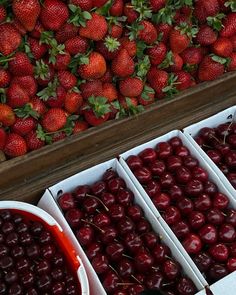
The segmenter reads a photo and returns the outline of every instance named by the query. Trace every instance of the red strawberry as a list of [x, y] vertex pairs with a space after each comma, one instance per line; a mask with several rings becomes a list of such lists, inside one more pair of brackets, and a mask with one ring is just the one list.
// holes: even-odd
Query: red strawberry
[[[226, 4], [225, 6], [226, 2], [231, 2], [227, 0], [218, 0], [218, 2], [220, 6], [220, 11], [225, 12], [223, 13], [228, 13], [230, 10], [230, 6], [226, 6]], [[233, 0], [232, 2], [234, 3]]]
[[153, 12], [156, 12], [160, 10], [160, 9], [165, 7], [167, 2], [166, 0], [149, 0], [150, 4], [150, 6]]
[[80, 93], [73, 91], [71, 92], [67, 92], [65, 99], [64, 107], [67, 112], [71, 114], [73, 113], [77, 113], [78, 112], [80, 107], [81, 107], [83, 103], [83, 99]]
[[100, 80], [95, 80], [93, 81], [88, 81], [80, 85], [81, 94], [83, 98], [83, 99], [87, 100], [89, 97], [94, 96], [102, 96], [102, 90], [103, 92], [102, 83]]
[[46, 105], [49, 107], [54, 108], [62, 108], [64, 105], [64, 103], [66, 95], [67, 92], [66, 92], [65, 88], [60, 85], [56, 87], [56, 96], [55, 93], [52, 93], [52, 97], [51, 95], [46, 101]]
[[156, 91], [158, 98], [163, 98], [165, 95], [163, 91], [164, 88], [168, 86], [168, 73], [165, 71], [156, 69], [154, 67], [150, 69], [147, 76], [148, 81], [152, 88]]
[[101, 7], [106, 4], [106, 2], [109, 0], [93, 0], [93, 7], [97, 7], [97, 8]]
[[20, 36], [25, 36], [27, 32], [25, 28], [18, 19], [14, 18], [11, 24], [12, 24], [17, 31], [22, 35]]
[[71, 5], [72, 4], [80, 7], [82, 11], [90, 11], [93, 7], [93, 0], [70, 0]]
[[6, 17], [7, 13], [6, 14], [6, 10], [4, 6], [0, 5], [0, 23], [4, 21]]
[[106, 72], [99, 80], [104, 83], [112, 83], [113, 75], [110, 68], [109, 69], [108, 67]]
[[70, 39], [66, 40], [65, 44], [65, 48], [68, 53], [72, 55], [75, 55], [79, 53], [86, 53], [87, 50], [89, 46], [87, 39], [84, 38], [79, 36], [77, 36]]
[[121, 81], [120, 80], [119, 86], [120, 92], [123, 96], [128, 97], [136, 97], [140, 95], [141, 95], [144, 86], [142, 81], [138, 78], [137, 77], [131, 78], [133, 77], [129, 77], [125, 79]]
[[4, 24], [0, 24], [0, 33], [1, 31], [0, 38], [0, 53], [1, 53], [5, 56], [9, 55], [15, 51], [19, 46], [21, 43], [21, 36], [17, 30], [16, 30], [12, 24], [8, 23], [2, 23]]
[[2, 151], [4, 149], [6, 142], [7, 134], [4, 128], [0, 127], [0, 150]]
[[62, 44], [66, 41], [77, 36], [78, 31], [78, 27], [70, 23], [65, 23], [56, 33], [55, 37], [58, 43]]
[[166, 45], [162, 42], [160, 42], [147, 50], [147, 54], [149, 55], [150, 61], [152, 65], [157, 65], [161, 64], [163, 60], [164, 60], [167, 52], [167, 49]]
[[203, 59], [203, 55], [201, 49], [202, 48], [196, 47], [188, 47], [188, 48], [184, 50], [181, 54], [181, 58], [182, 57], [184, 63], [190, 65], [198, 65], [201, 61]]
[[214, 80], [224, 73], [224, 64], [221, 64], [221, 63], [214, 60], [213, 59], [211, 56], [205, 56], [201, 63], [200, 63], [198, 71], [198, 77], [200, 81], [209, 81]]
[[16, 118], [16, 119], [15, 123], [11, 126], [11, 132], [18, 134], [24, 137], [27, 134], [34, 129], [36, 129], [36, 126], [37, 124], [35, 119], [31, 117], [26, 117], [28, 118]]
[[157, 40], [157, 33], [156, 29], [152, 23], [148, 21], [144, 20], [139, 24], [143, 27], [138, 33], [138, 38], [143, 41], [147, 44], [149, 44], [149, 45], [153, 43]]
[[75, 75], [68, 71], [59, 71], [58, 74], [58, 79], [60, 83], [62, 86], [63, 87], [67, 90], [69, 90], [76, 86], [77, 82], [77, 79]]
[[34, 38], [28, 37], [28, 39], [27, 39], [30, 49], [31, 52], [33, 56], [36, 60], [40, 59], [45, 55], [48, 50], [48, 45], [44, 44], [42, 44], [39, 40]]
[[176, 84], [176, 88], [179, 90], [183, 90], [189, 88], [192, 84], [192, 77], [188, 72], [184, 71], [178, 71], [180, 72], [175, 72], [175, 76], [177, 77]]
[[129, 110], [133, 108], [135, 111], [138, 106], [138, 99], [135, 97], [133, 97], [127, 98], [123, 96], [119, 96], [119, 100], [120, 104], [125, 110]]
[[69, 11], [67, 6], [68, 5], [63, 2], [59, 0], [45, 0], [43, 5], [42, 6], [41, 10], [40, 17], [41, 22], [46, 29], [55, 31], [59, 30], [68, 19], [69, 17]]
[[89, 126], [87, 122], [83, 121], [76, 121], [73, 129], [73, 134], [77, 134], [80, 133], [85, 130], [88, 129]]
[[43, 60], [38, 60], [40, 61], [36, 61], [35, 72], [35, 77], [37, 81], [37, 83], [41, 86], [42, 86], [46, 87], [50, 81], [52, 81], [54, 77], [55, 73], [54, 67], [50, 64], [45, 63]]
[[32, 130], [32, 131], [28, 133], [25, 137], [26, 145], [27, 145], [27, 149], [30, 151], [36, 150], [44, 146], [45, 145], [45, 141], [44, 141], [39, 138], [38, 138], [37, 134], [35, 130]]
[[213, 44], [217, 39], [217, 34], [211, 27], [207, 25], [202, 25], [204, 26], [201, 26], [198, 33], [197, 34], [195, 39], [197, 43], [198, 43], [203, 46], [207, 46]]
[[[108, 25], [104, 16], [100, 15], [96, 13], [92, 13], [91, 15], [91, 19], [90, 19], [86, 22], [86, 26], [84, 27], [80, 26], [79, 31], [80, 36], [96, 41], [102, 40], [105, 36], [108, 30]], [[99, 28], [99, 30], [96, 29]]]
[[172, 29], [172, 25], [171, 25], [167, 23], [159, 23], [161, 24], [157, 24], [156, 27], [157, 32], [158, 40], [160, 40], [165, 43], [167, 43], [167, 42], [169, 38], [170, 33]]
[[71, 61], [71, 57], [69, 53], [67, 52], [64, 53], [66, 54], [58, 54], [56, 57], [56, 63], [54, 64], [54, 68], [59, 71], [60, 70], [66, 70], [69, 65]]
[[53, 134], [52, 135], [52, 142], [56, 142], [66, 138], [67, 135], [66, 134], [64, 131], [59, 131], [61, 132], [57, 132]]
[[230, 39], [231, 42], [233, 47], [233, 50], [235, 53], [236, 49], [236, 35], [233, 35]]
[[109, 35], [113, 38], [120, 38], [122, 36], [123, 32], [123, 28], [121, 24], [120, 23], [116, 24], [110, 25], [109, 30]]
[[229, 55], [230, 60], [229, 64], [227, 66], [227, 71], [232, 71], [236, 70], [236, 52], [232, 52], [234, 53], [231, 53], [230, 57]]
[[37, 97], [35, 97], [31, 99], [29, 103], [32, 109], [37, 113], [38, 113], [39, 116], [42, 116], [47, 110], [45, 103], [40, 99]]
[[8, 105], [14, 108], [22, 107], [23, 106], [30, 101], [30, 98], [27, 92], [18, 84], [14, 83], [15, 84], [10, 84], [10, 86], [7, 91], [6, 96], [7, 94], [7, 101]]
[[26, 143], [23, 137], [17, 134], [13, 133], [9, 133], [7, 137], [5, 146], [4, 151], [5, 154], [11, 158], [21, 156], [27, 153], [27, 149]]
[[183, 65], [183, 60], [179, 54], [175, 53], [173, 53], [170, 65], [169, 67], [170, 71], [174, 72], [179, 71], [182, 69]]
[[51, 108], [43, 115], [42, 120], [42, 125], [44, 129], [48, 132], [55, 132], [61, 129], [65, 126], [67, 119], [67, 117], [65, 111], [60, 108]]
[[204, 23], [209, 16], [214, 16], [219, 13], [220, 9], [220, 7], [218, 1], [219, 0], [206, 0], [208, 1], [202, 0], [197, 0], [194, 9], [194, 15], [198, 20], [200, 23]]
[[119, 39], [119, 41], [121, 45], [122, 48], [127, 50], [128, 53], [130, 57], [132, 57], [136, 56], [137, 50], [137, 46], [136, 41], [132, 40], [131, 40], [127, 37], [123, 37]]
[[13, 12], [18, 20], [19, 20], [24, 27], [27, 31], [31, 31], [34, 29], [35, 25], [40, 13], [41, 8], [38, 0], [13, 0], [12, 7]]
[[78, 67], [78, 72], [80, 76], [84, 79], [96, 79], [100, 78], [105, 74], [106, 70], [106, 62], [104, 58], [100, 53], [94, 51], [92, 52], [91, 52], [89, 56], [89, 60], [88, 64], [83, 64]]
[[221, 37], [224, 37], [228, 38], [236, 34], [236, 12], [231, 12], [233, 13], [229, 13], [223, 21], [222, 24], [222, 28], [219, 34], [220, 34]]
[[230, 39], [223, 37], [219, 37], [211, 46], [212, 52], [217, 55], [223, 57], [229, 57], [233, 51], [233, 46], [230, 40]]
[[117, 99], [118, 97], [118, 93], [116, 87], [111, 83], [103, 83], [103, 91], [102, 96], [106, 98], [107, 98], [108, 102], [111, 102]]
[[27, 55], [23, 52], [17, 52], [12, 56], [12, 60], [9, 61], [9, 71], [15, 76], [33, 76], [33, 74], [34, 70], [30, 60]]
[[11, 85], [16, 84], [17, 84], [23, 89], [27, 92], [30, 97], [34, 97], [36, 95], [37, 91], [37, 84], [35, 79], [31, 76], [24, 76], [20, 77], [13, 77], [12, 82], [11, 80]]
[[105, 42], [101, 41], [96, 42], [96, 51], [102, 54], [105, 59], [107, 60], [111, 60], [115, 58], [118, 52], [120, 47], [120, 43], [115, 39], [110, 37], [108, 37], [105, 39], [109, 41], [107, 42], [106, 40]]
[[127, 17], [126, 21], [130, 24], [134, 23], [139, 16], [139, 14], [136, 10], [135, 12], [133, 5], [129, 2], [127, 2], [124, 7], [123, 13], [125, 14], [123, 15]]
[[153, 88], [151, 88], [147, 83], [144, 87], [144, 88], [141, 94], [138, 98], [138, 100], [139, 104], [140, 104], [144, 106], [151, 104], [155, 101], [155, 92]]
[[121, 49], [116, 57], [113, 59], [112, 64], [112, 69], [113, 73], [119, 77], [125, 78], [133, 74], [134, 72], [135, 66], [134, 62], [128, 53], [129, 52], [125, 49]]
[[5, 104], [0, 103], [0, 123], [4, 126], [9, 126], [13, 125], [16, 119], [15, 116], [13, 109], [9, 106]]
[[180, 53], [189, 46], [191, 39], [192, 35], [196, 32], [191, 33], [191, 28], [189, 28], [189, 26], [184, 23], [183, 23], [179, 26], [174, 28], [170, 33], [169, 42], [170, 40], [170, 47], [173, 53]]
[[97, 116], [92, 109], [87, 109], [89, 110], [84, 111], [84, 117], [86, 121], [87, 121], [89, 125], [93, 126], [97, 126], [102, 124], [109, 119], [109, 113], [103, 114], [105, 115]]
[[9, 71], [2, 68], [0, 68], [0, 87], [3, 88], [7, 87], [9, 85], [11, 77], [10, 73], [8, 72]]
[[122, 16], [124, 7], [124, 3], [123, 0], [114, 0], [110, 9], [109, 12], [111, 16], [115, 16], [117, 17]]
[[38, 22], [37, 20], [34, 30], [29, 33], [31, 37], [38, 39], [42, 38], [41, 37], [41, 35], [45, 30], [45, 29], [39, 20]]

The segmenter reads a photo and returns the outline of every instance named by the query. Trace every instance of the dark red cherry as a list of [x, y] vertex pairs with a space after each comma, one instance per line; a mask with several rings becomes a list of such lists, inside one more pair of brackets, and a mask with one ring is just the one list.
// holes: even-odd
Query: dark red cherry
[[26, 252], [27, 256], [31, 259], [35, 259], [39, 257], [40, 253], [40, 248], [38, 244], [34, 243], [33, 243], [26, 248]]
[[36, 268], [35, 268], [37, 273], [40, 275], [49, 273], [51, 269], [50, 263], [49, 261], [45, 259], [41, 259], [36, 266]]
[[50, 276], [45, 274], [45, 275], [40, 276], [37, 280], [37, 282], [36, 280], [37, 286], [40, 290], [41, 292], [41, 290], [44, 291], [49, 290], [51, 286], [51, 280]]
[[227, 196], [225, 194], [221, 193], [220, 193], [219, 192], [215, 194], [213, 200], [213, 207], [214, 207], [220, 210], [223, 210], [227, 208], [229, 204], [229, 200]]
[[234, 226], [235, 228], [236, 226], [236, 210], [232, 209], [226, 209], [228, 210], [224, 213], [226, 213], [225, 222], [230, 224]]
[[90, 186], [86, 185], [81, 185], [79, 186], [75, 189], [74, 196], [77, 201], [83, 201], [90, 192]]
[[108, 208], [112, 207], [110, 206], [114, 204], [115, 204], [116, 200], [114, 194], [107, 192], [103, 192], [100, 198], [101, 198], [102, 201], [104, 205]]
[[177, 289], [179, 293], [179, 294], [184, 295], [194, 295], [197, 291], [195, 286], [192, 281], [188, 278], [183, 277], [181, 278], [180, 278], [177, 284]]
[[183, 144], [181, 139], [179, 137], [175, 136], [171, 138], [168, 142], [173, 148], [175, 148], [181, 146]]
[[203, 243], [208, 244], [212, 244], [216, 243], [218, 236], [217, 229], [214, 225], [206, 224], [198, 231], [198, 233]]
[[106, 244], [110, 243], [110, 242], [114, 241], [114, 239], [118, 236], [118, 232], [115, 228], [115, 227], [111, 225], [109, 226], [103, 227], [102, 231], [100, 235], [100, 238], [103, 243]]
[[101, 213], [96, 214], [93, 219], [93, 223], [99, 228], [102, 228], [110, 225], [111, 221], [111, 220], [108, 214], [103, 212], [99, 212]]
[[111, 193], [115, 193], [116, 194], [119, 190], [119, 189], [127, 187], [126, 186], [126, 185], [123, 179], [119, 177], [118, 177], [110, 179], [107, 183], [108, 187], [108, 188]]
[[18, 275], [16, 271], [11, 269], [9, 270], [5, 273], [4, 279], [5, 281], [8, 285], [11, 285], [17, 282], [18, 280]]
[[[224, 219], [225, 218], [223, 214], [220, 210], [216, 208], [213, 208], [211, 209], [207, 212], [206, 217], [208, 222], [214, 225], [219, 225], [223, 223]], [[236, 215], [235, 213], [235, 217], [236, 218]], [[236, 219], [235, 218], [235, 221], [236, 221]]]
[[72, 228], [76, 228], [79, 224], [83, 215], [82, 211], [78, 209], [74, 208], [72, 209], [70, 209], [65, 213], [65, 217], [67, 221]]
[[103, 192], [106, 190], [106, 183], [103, 181], [98, 181], [94, 183], [91, 186], [91, 190], [93, 195], [98, 196], [100, 196], [102, 193]]
[[172, 172], [176, 170], [176, 169], [181, 167], [182, 165], [182, 161], [181, 157], [176, 156], [172, 155], [171, 156], [167, 158], [166, 165], [167, 165], [167, 169]]
[[203, 183], [201, 181], [194, 179], [195, 180], [191, 180], [186, 184], [185, 189], [185, 191], [188, 195], [193, 196], [197, 196], [203, 192], [204, 188]]
[[156, 146], [156, 150], [158, 158], [160, 159], [164, 159], [170, 156], [171, 154], [172, 156], [172, 146], [167, 142], [159, 142]]
[[229, 258], [227, 262], [227, 269], [230, 271], [228, 272], [232, 272], [236, 270], [236, 258], [232, 257], [234, 258]]
[[33, 286], [35, 279], [34, 274], [31, 272], [26, 272], [21, 278], [21, 282], [24, 288], [29, 288]]
[[169, 226], [170, 225], [177, 223], [181, 218], [181, 214], [178, 208], [174, 206], [171, 206], [167, 208], [163, 214], [163, 217]]
[[153, 265], [154, 261], [152, 256], [148, 252], [144, 250], [140, 250], [135, 256], [134, 260], [135, 264], [136, 267], [138, 271], [140, 271], [144, 272], [150, 270], [150, 269]]
[[116, 199], [118, 203], [122, 205], [123, 206], [127, 207], [129, 206], [133, 203], [134, 195], [132, 191], [127, 188], [125, 189], [120, 189], [117, 193]]
[[166, 193], [162, 193], [158, 194], [152, 198], [152, 201], [154, 205], [158, 210], [163, 211], [167, 209], [170, 205], [171, 201], [170, 196]]
[[184, 146], [180, 146], [176, 148], [175, 151], [175, 155], [180, 157], [183, 158], [190, 155], [190, 152], [188, 148]]
[[189, 214], [188, 219], [188, 221], [191, 227], [196, 230], [202, 227], [205, 223], [205, 215], [201, 212], [197, 211], [193, 211]]
[[164, 283], [164, 278], [163, 274], [159, 271], [157, 272], [152, 272], [150, 273], [145, 281], [145, 283], [148, 289], [153, 290], [160, 290], [162, 287]]
[[219, 237], [222, 242], [229, 243], [235, 241], [236, 237], [236, 234], [235, 227], [230, 224], [225, 223], [221, 225], [219, 229]]
[[182, 166], [176, 169], [176, 179], [179, 184], [185, 184], [189, 182], [192, 178], [192, 177], [191, 173], [189, 169], [183, 166]]
[[180, 199], [182, 196], [183, 198], [183, 188], [182, 190], [181, 186], [174, 184], [176, 185], [171, 186], [168, 190], [169, 195], [171, 199], [171, 200], [176, 201]]
[[231, 150], [231, 151], [228, 152], [224, 157], [225, 162], [231, 169], [235, 169], [236, 167], [236, 151]]
[[102, 177], [102, 180], [106, 182], [113, 178], [114, 178], [118, 177], [117, 172], [113, 170], [110, 168], [111, 169], [107, 169], [105, 172]]
[[185, 216], [189, 214], [193, 211], [194, 207], [193, 202], [189, 199], [190, 198], [184, 197], [180, 199], [177, 204], [178, 209], [181, 211], [181, 214], [185, 215]]
[[175, 182], [174, 178], [171, 173], [168, 172], [164, 172], [160, 177], [160, 184], [163, 190], [164, 189], [168, 189], [175, 184]]
[[124, 241], [125, 245], [129, 251], [133, 253], [137, 253], [137, 251], [141, 249], [142, 246], [143, 248], [143, 241], [142, 241], [140, 236], [135, 233], [131, 232], [124, 237]]
[[86, 253], [89, 259], [92, 260], [97, 254], [101, 252], [102, 247], [100, 242], [93, 242], [95, 243], [91, 243], [88, 247], [86, 251]]
[[107, 293], [109, 293], [113, 292], [118, 288], [119, 278], [116, 274], [112, 272], [108, 272], [104, 278], [102, 284]]
[[199, 268], [200, 272], [206, 272], [212, 264], [212, 259], [210, 255], [206, 252], [201, 252], [197, 254], [193, 257], [193, 260], [197, 266]]
[[168, 250], [166, 246], [161, 244], [157, 244], [154, 248], [153, 247], [152, 254], [154, 258], [157, 263], [161, 263], [165, 260], [167, 255], [168, 255]]
[[141, 184], [145, 184], [149, 182], [152, 178], [152, 175], [150, 170], [146, 167], [142, 167], [140, 168], [133, 171], [133, 172], [135, 176]]
[[142, 167], [143, 166], [143, 162], [141, 158], [140, 157], [135, 155], [132, 155], [128, 157], [126, 161], [131, 170], [133, 171]]
[[124, 218], [125, 214], [125, 210], [123, 206], [119, 204], [116, 204], [112, 205], [109, 209], [109, 214], [112, 219], [114, 222], [119, 221]]
[[208, 182], [207, 180], [204, 184], [204, 192], [210, 196], [211, 196], [218, 192], [218, 188], [217, 188], [216, 184], [215, 184], [212, 182], [208, 180]]
[[217, 136], [216, 135], [216, 131], [212, 128], [207, 127], [203, 127], [202, 130], [201, 128], [198, 134], [198, 136], [200, 136], [205, 140], [207, 141], [213, 137]]
[[151, 227], [149, 222], [144, 218], [141, 218], [136, 224], [136, 228], [137, 232], [141, 234], [144, 233], [148, 232], [149, 231]]
[[161, 176], [166, 170], [166, 166], [164, 162], [160, 160], [157, 160], [149, 164], [149, 166], [148, 166], [152, 174], [152, 175], [157, 176]]
[[144, 234], [142, 237], [143, 240], [145, 245], [149, 250], [154, 248], [154, 247], [159, 241], [158, 237], [156, 233], [152, 231], [149, 232]]
[[143, 216], [143, 211], [141, 207], [137, 204], [134, 204], [130, 206], [127, 209], [127, 214], [134, 222], [140, 220]]
[[203, 212], [209, 210], [212, 206], [212, 202], [210, 197], [208, 197], [210, 196], [204, 193], [202, 193], [196, 198], [195, 198], [193, 202], [194, 202], [194, 206], [195, 210]]
[[90, 244], [93, 240], [94, 236], [94, 229], [90, 226], [82, 226], [75, 232], [76, 237], [81, 245], [86, 246]]
[[75, 200], [72, 194], [70, 193], [65, 193], [61, 195], [58, 199], [58, 203], [62, 210], [65, 211], [69, 210], [70, 209], [75, 208]]
[[145, 190], [147, 193], [151, 198], [155, 196], [156, 194], [160, 193], [161, 189], [160, 185], [157, 181], [153, 180], [151, 180], [146, 184], [145, 189]]
[[171, 281], [172, 280], [176, 279], [180, 274], [180, 266], [174, 261], [170, 259], [166, 259], [162, 265], [162, 271], [166, 278]]
[[128, 233], [133, 231], [135, 226], [132, 220], [128, 217], [124, 217], [122, 220], [121, 219], [117, 225], [117, 229], [120, 235], [122, 235], [122, 236], [127, 234]]
[[214, 163], [218, 165], [222, 160], [222, 156], [220, 152], [218, 150], [214, 150], [212, 149], [210, 150], [209, 150], [206, 152], [209, 157]]
[[105, 273], [109, 268], [109, 265], [108, 260], [106, 256], [101, 254], [98, 254], [93, 258], [91, 263], [96, 273], [99, 274]]
[[117, 242], [113, 242], [108, 245], [107, 246], [105, 250], [106, 253], [112, 261], [119, 261], [121, 259], [124, 252], [124, 247], [121, 243]]
[[236, 173], [230, 172], [232, 173], [228, 173], [227, 177], [232, 186], [236, 189]]
[[190, 169], [190, 170], [199, 165], [199, 161], [194, 157], [190, 155], [187, 156], [182, 158], [183, 164], [186, 168]]
[[132, 260], [127, 258], [122, 258], [121, 261], [119, 261], [117, 269], [118, 272], [121, 277], [126, 278], [132, 275], [133, 273], [134, 275], [134, 265]]
[[190, 234], [183, 240], [182, 244], [186, 251], [190, 254], [196, 254], [201, 251], [202, 245], [202, 244], [201, 240], [199, 236], [195, 234]]
[[204, 169], [198, 166], [196, 167], [194, 167], [191, 171], [193, 179], [199, 180], [200, 181], [204, 183], [205, 182], [208, 180], [208, 172]]
[[212, 245], [208, 250], [210, 254], [213, 258], [214, 259], [219, 262], [223, 262], [227, 260], [229, 255], [229, 251], [227, 246], [225, 244], [221, 243], [219, 243]]
[[180, 239], [185, 238], [190, 232], [190, 231], [189, 227], [187, 223], [183, 221], [180, 221], [178, 222], [174, 224], [173, 224], [171, 228], [179, 240]]
[[227, 273], [229, 273], [227, 269], [224, 265], [216, 263], [212, 264], [208, 272], [208, 274], [212, 282], [215, 282], [221, 279], [227, 275], [229, 274]]
[[138, 156], [144, 161], [142, 162], [149, 163], [155, 161], [157, 157], [156, 151], [152, 148], [147, 148], [145, 149], [138, 154]]

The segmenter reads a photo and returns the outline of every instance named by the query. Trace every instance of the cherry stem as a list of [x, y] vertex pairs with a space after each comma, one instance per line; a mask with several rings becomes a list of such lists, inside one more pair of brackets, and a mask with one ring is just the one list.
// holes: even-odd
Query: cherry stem
[[83, 219], [81, 219], [82, 222], [87, 223], [93, 226], [103, 233], [104, 233], [104, 230], [103, 230], [93, 223]]
[[131, 275], [132, 278], [141, 285], [143, 284], [133, 275]]
[[229, 130], [230, 128], [233, 123], [233, 121], [231, 121], [225, 133], [224, 132], [223, 144], [227, 143], [226, 142], [226, 137], [228, 136], [229, 132]]
[[96, 199], [97, 201], [101, 203], [107, 212], [109, 211], [108, 207], [102, 202], [102, 200], [95, 196], [94, 195], [86, 194], [86, 196]]
[[134, 258], [128, 255], [124, 254], [121, 255], [123, 256], [130, 259], [134, 260]]
[[109, 264], [109, 266], [117, 275], [118, 277], [119, 275], [115, 268]]
[[127, 286], [134, 285], [136, 283], [117, 283], [117, 286]]

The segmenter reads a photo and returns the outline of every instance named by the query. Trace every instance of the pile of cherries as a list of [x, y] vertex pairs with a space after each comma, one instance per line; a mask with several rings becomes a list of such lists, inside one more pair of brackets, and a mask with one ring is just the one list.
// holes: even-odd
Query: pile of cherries
[[80, 185], [71, 193], [65, 193], [58, 198], [58, 203], [65, 215], [65, 217], [83, 248], [94, 269], [98, 275], [104, 288], [108, 294], [119, 295], [137, 295], [146, 290], [160, 290], [166, 295], [195, 295], [196, 289], [192, 281], [183, 275], [181, 267], [172, 257], [170, 249], [161, 242], [161, 238], [154, 232], [150, 224], [145, 217], [142, 208], [134, 202], [134, 194], [126, 185], [125, 181], [113, 169], [108, 169], [103, 175], [101, 179], [91, 185]]
[[144, 188], [156, 207], [194, 261], [209, 283], [217, 281], [236, 269], [236, 210], [229, 208], [229, 200], [226, 195], [218, 191], [217, 185], [209, 180], [208, 174], [206, 170], [200, 167], [197, 159], [191, 155], [189, 149], [184, 145], [179, 137], [174, 137], [166, 142], [159, 142], [155, 148], [147, 148], [136, 155], [129, 156], [126, 161], [128, 165]]
[[69, 264], [68, 264], [64, 255], [58, 248], [55, 238], [43, 222], [30, 220], [29, 217], [13, 210], [0, 210], [0, 294], [19, 295], [50, 295], [81, 295], [81, 290], [80, 285], [78, 280], [72, 272]]
[[201, 129], [196, 136], [195, 140], [211, 159], [220, 169], [228, 179], [234, 188], [236, 189], [236, 123], [231, 122], [221, 124], [214, 128], [205, 127]]

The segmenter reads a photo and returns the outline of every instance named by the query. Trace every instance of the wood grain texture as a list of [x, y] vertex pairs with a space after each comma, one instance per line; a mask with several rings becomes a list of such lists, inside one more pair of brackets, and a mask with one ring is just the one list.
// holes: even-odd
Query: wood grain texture
[[96, 128], [91, 128], [87, 131], [36, 151], [0, 164], [0, 199], [11, 199], [24, 200], [30, 202], [36, 202], [45, 188], [77, 172], [114, 157], [126, 150], [174, 129], [180, 129], [194, 122], [196, 122], [232, 105], [236, 104], [236, 73], [228, 73], [216, 81], [208, 83], [203, 83], [182, 93], [171, 100], [165, 100], [155, 103], [138, 116], [119, 120], [110, 121]]

